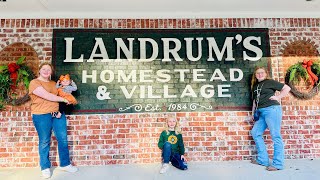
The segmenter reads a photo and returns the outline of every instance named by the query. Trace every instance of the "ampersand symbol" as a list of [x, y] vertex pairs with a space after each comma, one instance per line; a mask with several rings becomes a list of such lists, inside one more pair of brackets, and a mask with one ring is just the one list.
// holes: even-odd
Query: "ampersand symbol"
[[111, 92], [107, 92], [107, 87], [105, 86], [99, 86], [98, 89], [98, 91], [96, 95], [97, 99], [101, 100], [112, 99], [109, 97], [110, 93]]

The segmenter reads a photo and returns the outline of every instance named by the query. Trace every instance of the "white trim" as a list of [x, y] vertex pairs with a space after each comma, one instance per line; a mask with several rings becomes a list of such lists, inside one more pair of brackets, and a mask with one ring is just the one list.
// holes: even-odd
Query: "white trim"
[[175, 19], [184, 18], [188, 19], [199, 18], [320, 18], [320, 10], [317, 12], [219, 12], [215, 13], [211, 12], [174, 12], [176, 13], [168, 12], [162, 12], [164, 13], [156, 12], [151, 13], [141, 12], [109, 12], [111, 13], [103, 12], [40, 12], [17, 12], [13, 13], [7, 12], [1, 12], [1, 19], [10, 18], [10, 19], [33, 18], [37, 19], [42, 18], [94, 18], [105, 19], [103, 18], [112, 19], [116, 19], [120, 18], [129, 19]]

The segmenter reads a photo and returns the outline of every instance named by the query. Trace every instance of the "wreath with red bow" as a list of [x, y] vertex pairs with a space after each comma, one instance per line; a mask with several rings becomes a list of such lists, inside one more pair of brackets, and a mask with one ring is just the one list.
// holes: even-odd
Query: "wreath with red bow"
[[[296, 97], [300, 99], [310, 99], [315, 96], [318, 92], [320, 70], [320, 68], [319, 64], [314, 62], [311, 60], [305, 60], [303, 61], [293, 65], [287, 70], [285, 80], [286, 84], [288, 84], [291, 88], [291, 93]], [[301, 80], [303, 80], [312, 87], [310, 91], [305, 93], [301, 92], [295, 87]]]
[[0, 66], [0, 110], [4, 108], [5, 104], [18, 105], [22, 104], [29, 100], [30, 98], [28, 94], [27, 92], [23, 97], [17, 98], [17, 87], [20, 82], [23, 82], [24, 88], [28, 89], [30, 81], [35, 78], [34, 74], [30, 68], [24, 64], [25, 56], [21, 56], [17, 61], [16, 63], [9, 63], [8, 65], [4, 65]]

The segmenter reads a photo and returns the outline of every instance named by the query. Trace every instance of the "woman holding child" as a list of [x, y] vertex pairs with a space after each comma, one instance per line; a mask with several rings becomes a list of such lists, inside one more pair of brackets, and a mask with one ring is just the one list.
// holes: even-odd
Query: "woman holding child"
[[79, 169], [71, 165], [70, 160], [68, 147], [67, 132], [67, 127], [66, 118], [64, 112], [60, 118], [51, 115], [52, 113], [57, 112], [59, 107], [58, 102], [64, 102], [68, 103], [68, 101], [64, 98], [57, 96], [58, 92], [55, 82], [50, 80], [51, 75], [53, 71], [53, 66], [49, 63], [41, 63], [39, 71], [39, 77], [31, 81], [29, 87], [29, 94], [31, 98], [31, 110], [33, 122], [39, 137], [39, 145], [40, 165], [43, 178], [51, 178], [51, 170], [50, 172], [51, 163], [49, 159], [49, 155], [51, 136], [53, 129], [55, 135], [58, 142], [58, 148], [60, 163], [60, 169], [66, 171], [71, 172], [75, 172]]

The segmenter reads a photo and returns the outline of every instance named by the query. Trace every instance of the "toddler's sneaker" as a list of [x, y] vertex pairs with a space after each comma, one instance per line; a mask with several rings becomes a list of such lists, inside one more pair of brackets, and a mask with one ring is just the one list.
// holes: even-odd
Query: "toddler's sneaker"
[[79, 171], [78, 170], [78, 168], [70, 164], [70, 165], [64, 167], [60, 167], [61, 170], [66, 171], [72, 173]]
[[160, 169], [160, 174], [164, 174], [169, 168], [169, 164], [168, 163], [164, 163], [162, 166], [161, 171]]
[[41, 171], [42, 173], [42, 177], [46, 179], [47, 179], [51, 177], [51, 173], [50, 168], [46, 168], [48, 169], [45, 169]]
[[57, 116], [59, 112], [51, 112], [51, 116], [53, 117], [57, 117]]
[[188, 169], [188, 165], [184, 160], [183, 163], [184, 167], [183, 170], [187, 170]]

